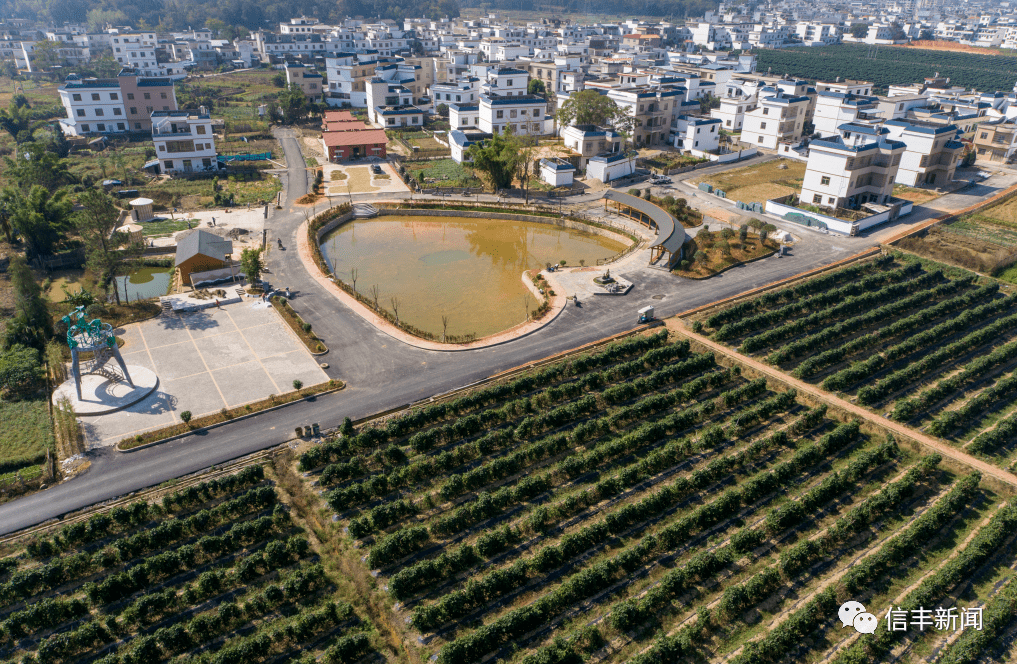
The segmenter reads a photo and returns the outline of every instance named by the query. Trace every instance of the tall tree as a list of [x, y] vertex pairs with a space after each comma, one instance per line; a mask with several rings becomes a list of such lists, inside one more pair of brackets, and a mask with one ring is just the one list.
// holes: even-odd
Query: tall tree
[[240, 260], [241, 264], [241, 268], [250, 284], [254, 285], [260, 281], [260, 277], [264, 267], [264, 263], [261, 254], [262, 250], [259, 248], [247, 248], [242, 251]]
[[[9, 271], [15, 302], [15, 318], [8, 322], [8, 339], [42, 350], [47, 339], [52, 336], [52, 320], [45, 301], [42, 297], [42, 291], [31, 270], [22, 256], [16, 254], [10, 259]], [[16, 334], [11, 335], [13, 330], [17, 330]]]
[[476, 143], [468, 147], [468, 154], [473, 161], [473, 167], [482, 174], [493, 189], [502, 189], [511, 187], [516, 165], [515, 141], [510, 140], [510, 134], [496, 134], [482, 144]]
[[524, 192], [526, 203], [528, 203], [529, 183], [531, 176], [535, 174], [536, 168], [535, 162], [537, 145], [534, 138], [527, 136], [512, 136], [509, 141], [512, 145], [510, 152], [513, 156], [513, 162], [514, 174]]
[[87, 267], [107, 290], [111, 288], [118, 304], [120, 300], [115, 281], [117, 275], [126, 271], [125, 267], [143, 253], [145, 244], [131, 241], [127, 233], [116, 230], [119, 214], [110, 197], [105, 192], [91, 188], [79, 197], [78, 202], [83, 209], [75, 216], [74, 223], [85, 244]]
[[29, 253], [36, 256], [50, 254], [64, 231], [68, 228], [70, 216], [72, 212], [72, 204], [65, 190], [59, 190], [53, 193], [41, 185], [34, 185], [25, 196], [16, 196], [19, 200], [11, 216], [11, 226], [24, 241]]
[[594, 90], [585, 90], [573, 93], [566, 101], [562, 103], [557, 112], [557, 118], [560, 126], [581, 125], [608, 125], [613, 123], [623, 112], [613, 100]]
[[17, 158], [5, 157], [4, 176], [25, 191], [37, 185], [52, 191], [60, 187], [74, 182], [74, 178], [68, 170], [66, 161], [50, 150], [46, 143], [30, 142], [18, 148]]
[[303, 92], [297, 84], [293, 83], [289, 87], [285, 92], [279, 95], [279, 101], [283, 116], [283, 120], [284, 124], [292, 124], [306, 117], [308, 110], [308, 103], [307, 98]]

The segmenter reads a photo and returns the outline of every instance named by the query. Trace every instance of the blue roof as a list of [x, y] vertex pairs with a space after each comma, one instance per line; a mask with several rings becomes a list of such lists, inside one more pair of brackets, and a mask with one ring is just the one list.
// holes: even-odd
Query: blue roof
[[526, 95], [507, 97], [492, 97], [486, 94], [482, 94], [480, 99], [487, 102], [491, 105], [515, 105], [520, 104], [531, 105], [535, 103], [541, 103], [546, 104], [546, 100], [543, 97], [535, 95]]
[[881, 127], [870, 125], [851, 123], [845, 123], [838, 126], [839, 130], [871, 135], [880, 135], [889, 133], [889, 130]]
[[557, 172], [575, 171], [577, 169], [571, 163], [558, 160], [553, 160], [544, 158], [540, 160], [540, 167], [547, 167]]
[[906, 144], [902, 142], [889, 139], [881, 138], [876, 142], [858, 146], [848, 146], [838, 137], [835, 139], [822, 139], [814, 140], [810, 143], [810, 147], [825, 147], [833, 149], [858, 153], [880, 148], [893, 150], [899, 148], [905, 148]]
[[476, 104], [449, 104], [448, 106], [450, 110], [454, 109], [459, 112], [463, 112], [478, 111], [480, 106]]

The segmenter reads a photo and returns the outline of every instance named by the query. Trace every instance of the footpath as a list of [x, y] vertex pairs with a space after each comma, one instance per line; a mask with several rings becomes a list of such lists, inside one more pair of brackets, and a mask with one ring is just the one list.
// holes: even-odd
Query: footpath
[[668, 327], [714, 351], [750, 368], [759, 373], [787, 385], [820, 401], [866, 420], [901, 437], [913, 440], [946, 458], [951, 459], [981, 472], [983, 476], [990, 476], [1017, 488], [1017, 475], [981, 460], [945, 443], [904, 425], [873, 413], [861, 407], [783, 372], [778, 369], [737, 352], [685, 327], [684, 322], [677, 318], [673, 318], [667, 321]]

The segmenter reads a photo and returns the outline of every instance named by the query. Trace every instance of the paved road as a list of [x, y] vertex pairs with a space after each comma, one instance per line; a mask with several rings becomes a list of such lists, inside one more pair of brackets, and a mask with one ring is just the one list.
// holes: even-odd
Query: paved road
[[[285, 442], [296, 427], [316, 422], [323, 427], [337, 426], [345, 415], [355, 419], [472, 383], [493, 374], [634, 328], [637, 309], [653, 303], [659, 317], [666, 317], [848, 257], [876, 243], [873, 238], [840, 238], [794, 229], [802, 238], [792, 256], [758, 261], [705, 281], [682, 280], [658, 270], [638, 268], [620, 274], [635, 283], [635, 289], [623, 298], [592, 298], [580, 308], [568, 307], [559, 317], [535, 334], [500, 346], [455, 353], [422, 350], [402, 344], [372, 327], [317, 285], [296, 256], [296, 233], [305, 213], [291, 203], [307, 191], [309, 173], [293, 133], [284, 129], [278, 133], [289, 167], [283, 176], [286, 195], [285, 209], [269, 218], [268, 279], [276, 286], [289, 286], [295, 293], [293, 305], [330, 347], [328, 373], [347, 382], [347, 389], [311, 402], [301, 403], [158, 446], [126, 454], [107, 449], [89, 452], [92, 467], [80, 477], [0, 506], [0, 533], [12, 532], [78, 509]], [[282, 239], [285, 249], [277, 249], [276, 238]]]

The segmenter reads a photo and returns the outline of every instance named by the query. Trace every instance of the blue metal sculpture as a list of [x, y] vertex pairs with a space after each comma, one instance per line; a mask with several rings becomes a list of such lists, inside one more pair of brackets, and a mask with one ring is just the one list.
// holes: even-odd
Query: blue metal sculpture
[[[72, 368], [78, 400], [82, 399], [81, 386], [81, 375], [98, 374], [114, 382], [124, 379], [133, 387], [134, 385], [121, 356], [110, 324], [104, 323], [97, 318], [87, 322], [84, 306], [78, 306], [75, 311], [61, 319], [68, 327], [66, 338], [72, 357]], [[123, 377], [105, 366], [111, 358], [115, 358], [123, 375]], [[79, 355], [82, 351], [93, 354], [82, 371], [80, 364]]]

